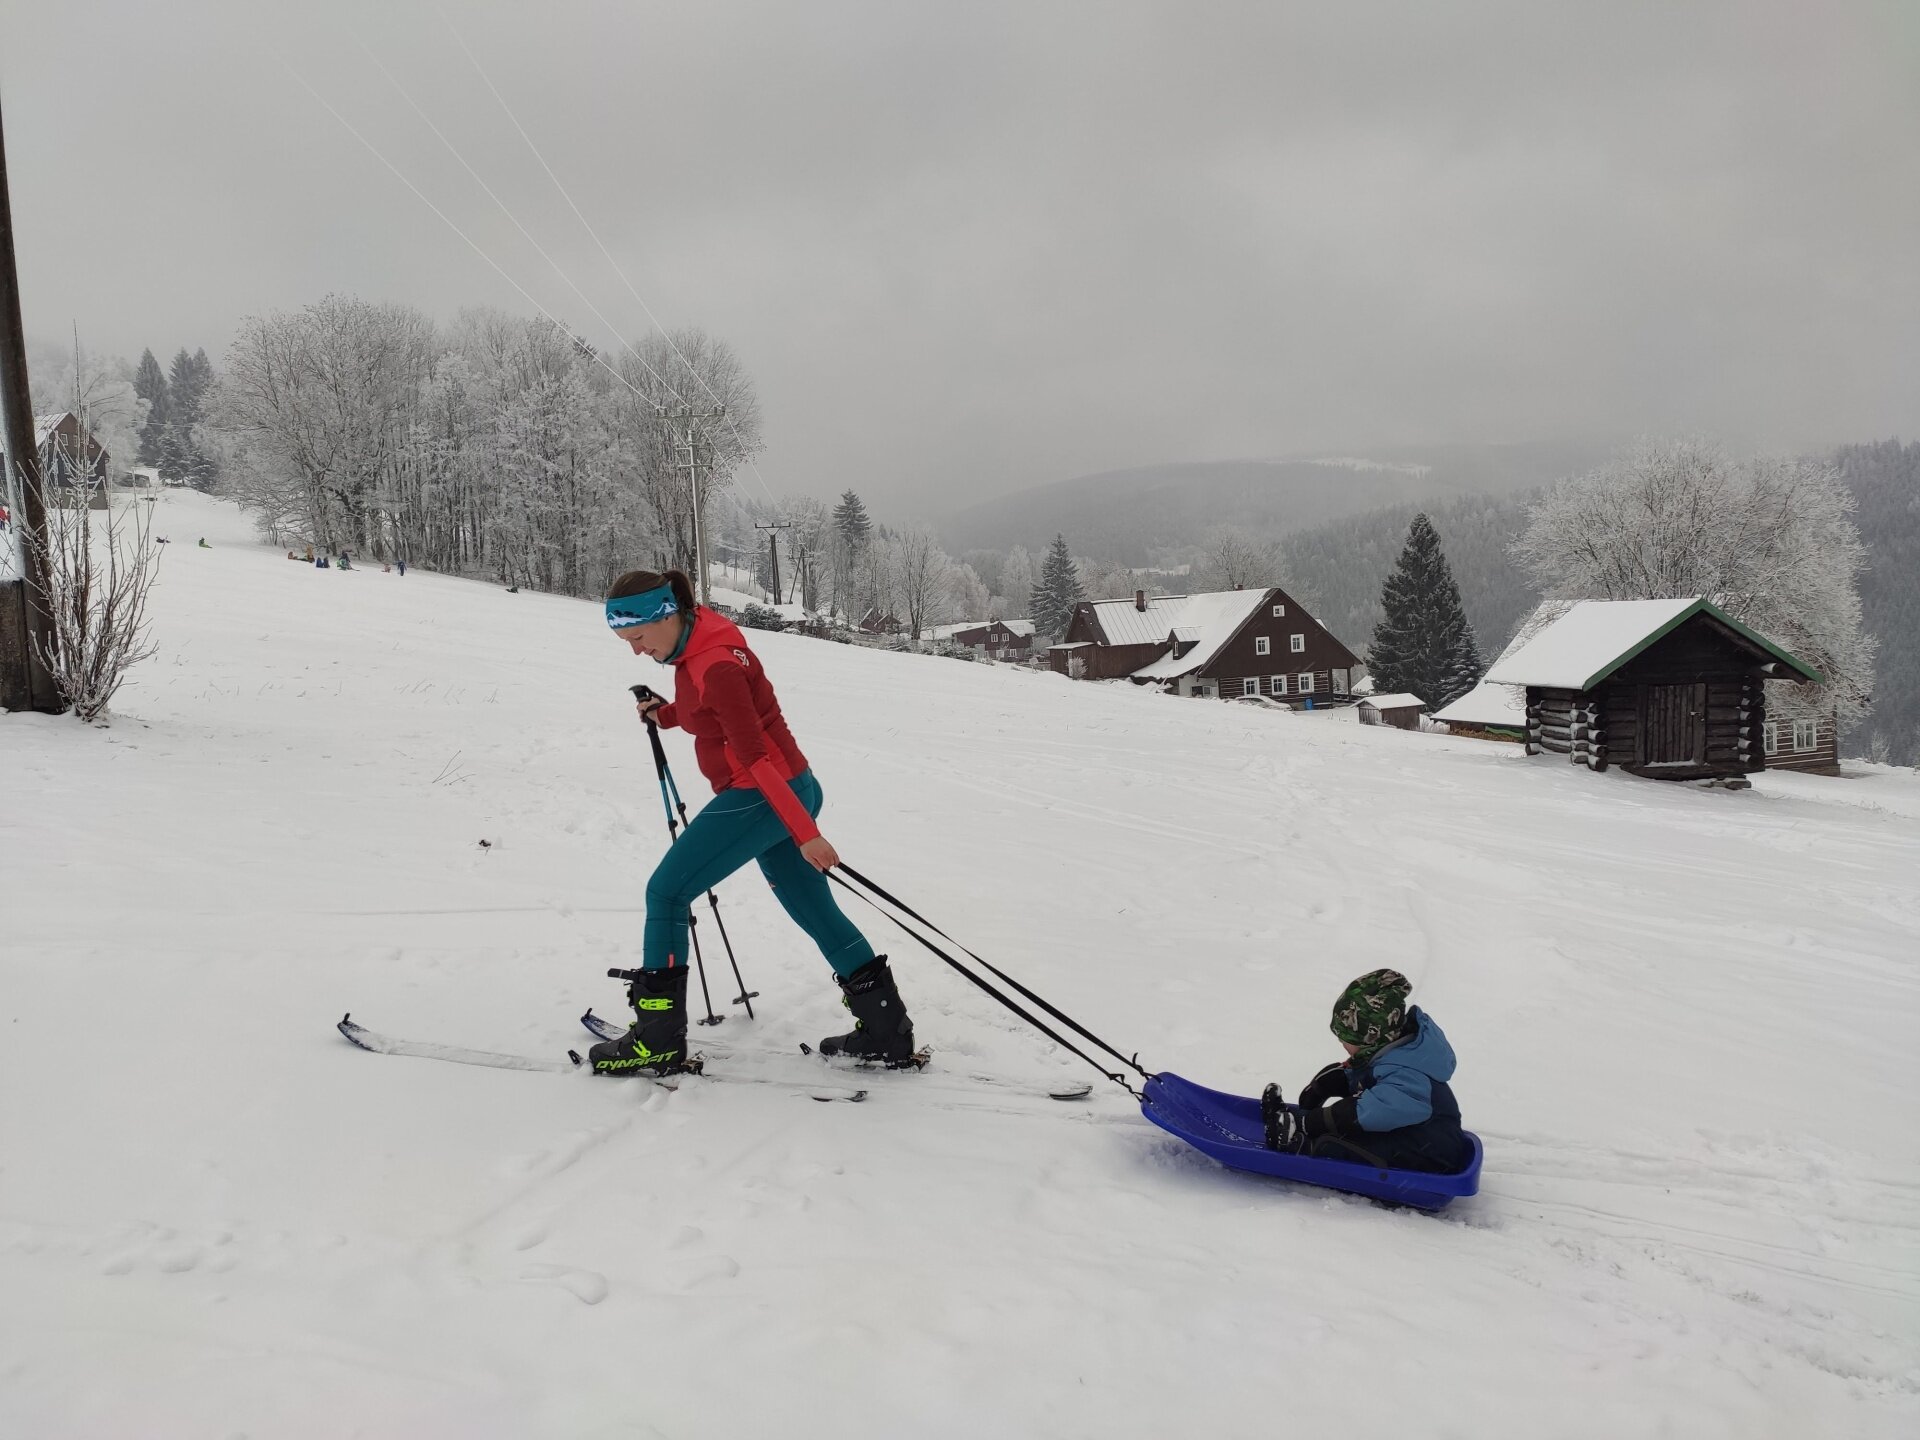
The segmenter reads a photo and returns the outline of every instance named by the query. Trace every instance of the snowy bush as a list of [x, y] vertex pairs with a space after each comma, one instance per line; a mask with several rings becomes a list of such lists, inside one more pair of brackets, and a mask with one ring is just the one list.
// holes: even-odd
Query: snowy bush
[[83, 489], [49, 498], [44, 535], [28, 541], [41, 550], [45, 605], [52, 618], [51, 644], [38, 645], [39, 657], [79, 719], [90, 723], [106, 710], [129, 668], [154, 652], [147, 638], [146, 600], [157, 571], [158, 550], [151, 534], [150, 511], [140, 502], [94, 512]]

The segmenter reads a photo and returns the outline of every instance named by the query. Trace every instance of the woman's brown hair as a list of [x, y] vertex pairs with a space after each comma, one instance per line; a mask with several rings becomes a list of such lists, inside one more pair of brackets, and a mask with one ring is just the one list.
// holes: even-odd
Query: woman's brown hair
[[664, 572], [638, 570], [625, 572], [614, 581], [605, 599], [611, 600], [642, 594], [665, 585], [669, 587], [682, 612], [690, 615], [697, 606], [690, 580], [683, 572], [675, 569]]

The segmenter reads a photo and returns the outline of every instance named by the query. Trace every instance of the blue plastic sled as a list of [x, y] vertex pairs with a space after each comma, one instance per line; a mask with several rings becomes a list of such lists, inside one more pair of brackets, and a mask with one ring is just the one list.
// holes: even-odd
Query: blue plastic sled
[[1362, 1163], [1282, 1153], [1265, 1148], [1260, 1100], [1212, 1090], [1166, 1072], [1147, 1081], [1141, 1106], [1145, 1118], [1230, 1168], [1292, 1180], [1430, 1211], [1442, 1209], [1456, 1198], [1476, 1194], [1483, 1156], [1480, 1139], [1468, 1131], [1473, 1157], [1465, 1170], [1453, 1175], [1376, 1168]]

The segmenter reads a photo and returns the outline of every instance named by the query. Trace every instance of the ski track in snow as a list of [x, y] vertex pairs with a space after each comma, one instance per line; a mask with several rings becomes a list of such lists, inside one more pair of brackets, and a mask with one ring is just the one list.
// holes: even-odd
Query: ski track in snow
[[[106, 730], [39, 716], [0, 717], [0, 842], [9, 854], [0, 1096], [0, 1434], [38, 1437], [831, 1435], [869, 1409], [913, 1435], [1272, 1434], [1275, 1425], [1346, 1436], [1905, 1436], [1920, 1432], [1920, 1153], [1911, 1137], [1920, 999], [1920, 779], [1878, 767], [1846, 780], [1770, 775], [1741, 795], [1592, 775], [1499, 746], [1357, 726], [1349, 713], [1291, 715], [778, 636], [754, 636], [828, 795], [822, 826], [854, 864], [1146, 1064], [1247, 1093], [1276, 1077], [1291, 1090], [1334, 1054], [1325, 1012], [1345, 979], [1382, 963], [1407, 971], [1461, 1054], [1456, 1090], [1488, 1149], [1481, 1194], [1430, 1217], [1225, 1171], [1149, 1125], [1113, 1085], [1074, 1105], [970, 1083], [970, 1071], [1036, 1084], [1088, 1074], [857, 903], [848, 912], [895, 960], [933, 1065], [924, 1075], [861, 1074], [866, 1105], [814, 1105], [782, 1086], [688, 1082], [680, 1090], [360, 1053], [331, 1029], [343, 1010], [389, 1034], [556, 1059], [583, 1043], [579, 1012], [619, 1013], [607, 967], [635, 962], [645, 875], [665, 840], [649, 758], [623, 687], [652, 674], [607, 640], [593, 605], [417, 573], [317, 572], [256, 544], [230, 506], [168, 493], [153, 659], [134, 673]], [[796, 1052], [844, 1019], [826, 971], [751, 872], [720, 891], [758, 1019], [738, 1011], [716, 932], [702, 927], [721, 1024], [690, 1037], [743, 1075], [849, 1080]], [[683, 736], [668, 745], [690, 805], [705, 795]]]

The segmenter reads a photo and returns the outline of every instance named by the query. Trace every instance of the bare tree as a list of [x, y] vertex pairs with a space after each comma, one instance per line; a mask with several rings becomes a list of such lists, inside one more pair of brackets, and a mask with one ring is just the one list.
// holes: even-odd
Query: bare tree
[[923, 630], [946, 619], [950, 610], [954, 565], [925, 527], [913, 527], [890, 538], [877, 548], [890, 551], [889, 566], [911, 640], [919, 641]]
[[1782, 704], [1836, 711], [1843, 725], [1860, 717], [1869, 702], [1875, 642], [1862, 631], [1857, 578], [1866, 556], [1852, 518], [1855, 501], [1830, 462], [1797, 459], [1732, 460], [1711, 441], [1644, 442], [1628, 455], [1588, 474], [1564, 481], [1531, 509], [1527, 529], [1513, 545], [1514, 556], [1553, 600], [1705, 597], [1820, 670], [1828, 682], [1805, 695], [1782, 695]]
[[45, 580], [43, 599], [52, 618], [51, 641], [37, 646], [40, 659], [79, 719], [90, 723], [105, 712], [130, 667], [154, 653], [147, 633], [146, 599], [158, 569], [148, 506], [140, 499], [115, 509], [108, 479], [86, 453], [88, 408], [81, 402], [75, 408], [81, 422], [78, 482], [50, 490], [44, 534], [31, 541], [41, 550]]

